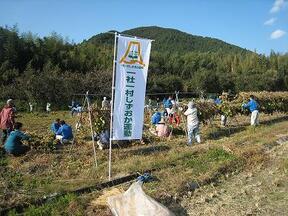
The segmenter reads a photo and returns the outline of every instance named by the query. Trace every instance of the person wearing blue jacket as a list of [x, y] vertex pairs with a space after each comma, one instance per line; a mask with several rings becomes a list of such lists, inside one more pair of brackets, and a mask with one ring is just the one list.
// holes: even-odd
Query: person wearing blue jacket
[[56, 135], [56, 134], [59, 129], [61, 125], [60, 124], [60, 119], [58, 118], [52, 123], [50, 128], [54, 135]]
[[152, 115], [151, 120], [152, 124], [155, 125], [159, 123], [161, 119], [161, 115], [162, 117], [161, 112], [156, 112]]
[[172, 100], [172, 96], [168, 96], [170, 97], [164, 102], [164, 108], [167, 108], [165, 109], [170, 108], [171, 109], [173, 105]]
[[15, 156], [19, 156], [24, 154], [31, 149], [30, 148], [30, 147], [23, 144], [22, 141], [23, 140], [30, 140], [30, 137], [22, 132], [21, 129], [23, 125], [22, 123], [18, 122], [17, 121], [14, 125], [14, 131], [11, 132], [4, 145], [4, 148], [6, 152], [11, 154]]
[[64, 120], [61, 120], [60, 123], [61, 126], [60, 127], [56, 133], [56, 139], [60, 140], [62, 144], [63, 143], [67, 143], [71, 140], [73, 139], [73, 134], [72, 129], [70, 125], [66, 124]]
[[251, 114], [251, 125], [254, 126], [259, 124], [259, 105], [256, 101], [254, 96], [252, 95], [250, 95], [250, 99], [248, 103], [242, 105], [242, 107], [250, 110]]
[[222, 102], [221, 98], [219, 97], [221, 96], [217, 97], [214, 99], [214, 102], [216, 105], [220, 105]]

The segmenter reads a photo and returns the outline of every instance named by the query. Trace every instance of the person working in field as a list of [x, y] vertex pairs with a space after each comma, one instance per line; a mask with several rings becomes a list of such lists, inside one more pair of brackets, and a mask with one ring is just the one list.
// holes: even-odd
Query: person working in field
[[194, 139], [196, 139], [197, 143], [199, 143], [201, 142], [200, 138], [199, 129], [199, 122], [197, 114], [197, 109], [194, 104], [192, 101], [188, 103], [188, 108], [184, 113], [185, 116], [187, 116], [187, 121], [188, 139], [188, 145], [192, 145]]
[[82, 112], [83, 112], [83, 108], [82, 107], [79, 103], [74, 102], [72, 106], [68, 106], [71, 107], [71, 115], [74, 116], [74, 113], [79, 114]]
[[[221, 109], [219, 109], [220, 115], [221, 125], [222, 127], [226, 127], [227, 121], [227, 117], [222, 111], [221, 113]], [[220, 95], [221, 96], [216, 97], [216, 99], [214, 99], [214, 102], [217, 107], [218, 105], [218, 109], [219, 108], [223, 105], [224, 101], [224, 97]]]
[[30, 101], [29, 103], [29, 110], [32, 114], [33, 110], [33, 105]]
[[101, 132], [97, 137], [98, 141], [97, 142], [99, 149], [102, 150], [109, 147], [109, 139], [110, 141], [109, 131], [107, 130], [105, 130]]
[[165, 99], [163, 100], [164, 106], [165, 109], [168, 115], [172, 112], [173, 102], [172, 104], [173, 99], [172, 96], [168, 96], [170, 97], [166, 100]]
[[171, 110], [169, 115], [168, 116], [169, 122], [172, 126], [173, 123], [175, 123], [177, 127], [178, 126], [180, 125], [180, 117], [177, 112], [176, 113], [177, 108], [176, 104], [174, 104]]
[[164, 118], [161, 118], [160, 122], [158, 122], [158, 124], [156, 126], [156, 135], [159, 137], [168, 137], [170, 134], [170, 130], [167, 124], [165, 123]]
[[66, 124], [64, 120], [61, 120], [60, 123], [60, 127], [56, 133], [56, 138], [58, 141], [59, 139], [62, 144], [63, 144], [67, 143], [73, 139], [73, 134], [72, 129], [70, 125]]
[[60, 119], [58, 118], [52, 123], [50, 128], [54, 135], [56, 135], [56, 134], [59, 129], [61, 125], [60, 124]]
[[101, 109], [102, 107], [102, 110], [109, 110], [110, 108], [110, 104], [106, 97], [103, 97], [102, 105]]
[[251, 114], [251, 126], [254, 126], [259, 125], [259, 105], [256, 101], [254, 96], [252, 95], [250, 95], [250, 99], [248, 103], [242, 105], [242, 107], [250, 110]]
[[151, 123], [154, 125], [156, 125], [160, 122], [162, 114], [160, 113], [162, 112], [158, 112], [158, 111], [154, 113], [151, 118]]
[[9, 134], [13, 129], [15, 121], [15, 110], [13, 106], [13, 100], [11, 99], [9, 99], [3, 109], [1, 110], [0, 115], [0, 127], [2, 131], [1, 140], [1, 141], [2, 146], [5, 142]]
[[46, 112], [49, 113], [51, 112], [51, 104], [48, 102], [46, 105]]
[[30, 140], [30, 137], [21, 131], [23, 124], [19, 122], [16, 122], [14, 126], [14, 131], [11, 132], [7, 139], [5, 143], [4, 148], [6, 152], [15, 156], [19, 156], [24, 154], [31, 149], [30, 148], [30, 147], [23, 144], [22, 141], [23, 140]]
[[76, 111], [78, 104], [79, 103], [77, 103], [73, 100], [72, 99], [71, 106], [67, 106], [71, 109], [71, 115], [73, 116]]

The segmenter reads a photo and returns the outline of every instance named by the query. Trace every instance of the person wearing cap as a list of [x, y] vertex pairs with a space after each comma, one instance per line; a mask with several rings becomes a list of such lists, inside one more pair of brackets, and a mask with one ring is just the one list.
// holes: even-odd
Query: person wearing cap
[[194, 138], [198, 144], [199, 143], [201, 142], [200, 138], [199, 129], [199, 122], [197, 114], [197, 109], [194, 104], [192, 101], [188, 103], [188, 108], [184, 113], [185, 116], [187, 116], [187, 121], [188, 139], [188, 145], [192, 145]]
[[250, 110], [251, 114], [251, 126], [255, 126], [259, 124], [259, 105], [256, 101], [254, 95], [250, 95], [250, 99], [248, 103], [242, 105], [242, 107]]
[[106, 97], [103, 97], [102, 106], [102, 110], [108, 110], [110, 105], [109, 106], [109, 102]]
[[9, 99], [3, 109], [1, 110], [0, 115], [0, 128], [2, 133], [1, 140], [1, 141], [2, 146], [5, 142], [9, 134], [13, 129], [15, 122], [15, 110], [13, 107], [13, 100], [11, 99]]
[[156, 133], [158, 137], [168, 137], [170, 133], [170, 132], [169, 128], [165, 122], [163, 116], [156, 126]]
[[24, 154], [31, 149], [30, 148], [30, 147], [23, 144], [22, 141], [23, 140], [30, 140], [30, 137], [21, 131], [23, 124], [19, 122], [16, 122], [14, 126], [14, 131], [11, 132], [7, 139], [5, 143], [4, 148], [6, 152], [15, 156], [19, 156]]

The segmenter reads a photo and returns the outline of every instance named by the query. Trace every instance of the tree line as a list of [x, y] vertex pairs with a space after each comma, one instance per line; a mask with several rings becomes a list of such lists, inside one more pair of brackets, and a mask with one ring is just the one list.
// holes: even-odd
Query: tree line
[[[92, 93], [96, 93], [100, 95], [110, 95], [111, 91], [112, 73], [113, 44], [101, 43], [97, 44], [87, 41], [77, 44], [66, 39], [57, 33], [41, 38], [29, 32], [20, 34], [16, 27], [0, 27], [0, 97], [2, 102], [9, 98], [13, 98], [20, 104], [27, 107], [28, 101], [43, 105], [50, 101], [56, 108], [66, 107], [76, 93], [84, 93], [88, 90]], [[149, 68], [147, 92], [156, 93], [160, 92], [183, 91], [220, 93], [228, 90], [233, 92], [246, 91], [282, 91], [288, 89], [288, 54], [279, 54], [272, 51], [269, 57], [252, 52], [232, 52], [222, 47], [217, 51], [209, 51], [205, 52], [196, 50], [183, 52], [175, 47], [171, 50], [153, 49], [153, 44]]]

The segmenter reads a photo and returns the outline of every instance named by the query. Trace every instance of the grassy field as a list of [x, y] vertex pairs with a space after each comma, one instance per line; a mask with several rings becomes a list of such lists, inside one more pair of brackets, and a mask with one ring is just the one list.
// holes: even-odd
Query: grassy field
[[[287, 133], [288, 123], [287, 118], [284, 114], [266, 115], [262, 114], [260, 118], [261, 125], [255, 129], [248, 126], [249, 116], [238, 116], [230, 121], [228, 127], [222, 129], [219, 125], [219, 119], [215, 119], [212, 124], [200, 127], [203, 144], [187, 147], [184, 130], [175, 130], [176, 135], [169, 140], [154, 138], [145, 131], [144, 143], [138, 142], [122, 145], [118, 148], [113, 149], [112, 174], [114, 179], [132, 173], [153, 169], [152, 175], [157, 179], [144, 185], [145, 192], [168, 207], [178, 215], [183, 215], [185, 210], [177, 201], [191, 190], [190, 185], [194, 182], [201, 184], [206, 184], [214, 181], [230, 173], [237, 173], [251, 169], [256, 165], [264, 164], [270, 159], [264, 150], [273, 146], [277, 138], [276, 134]], [[22, 203], [26, 203], [48, 194], [57, 192], [70, 191], [102, 182], [107, 181], [108, 171], [108, 150], [97, 150], [98, 168], [94, 166], [92, 143], [89, 136], [88, 127], [76, 135], [75, 144], [66, 146], [61, 150], [53, 151], [48, 148], [32, 149], [27, 155], [20, 157], [13, 157], [1, 154], [0, 163], [1, 180], [0, 189], [0, 209]], [[39, 207], [33, 206], [25, 210], [25, 215], [57, 215], [61, 214], [72, 215], [96, 215], [110, 215], [107, 207], [90, 203], [102, 195], [104, 191], [96, 191], [92, 193], [78, 196], [72, 193]], [[29, 114], [21, 113], [17, 120], [24, 123], [27, 133], [38, 134], [38, 139], [44, 139], [39, 145], [46, 145], [50, 138], [49, 126], [53, 120], [58, 117], [66, 120], [70, 125], [75, 125], [77, 118], [72, 118], [68, 112], [57, 112], [49, 115], [42, 113]], [[130, 184], [124, 184], [119, 187], [123, 190], [128, 188]], [[15, 211], [11, 211], [9, 215], [16, 215]]]

